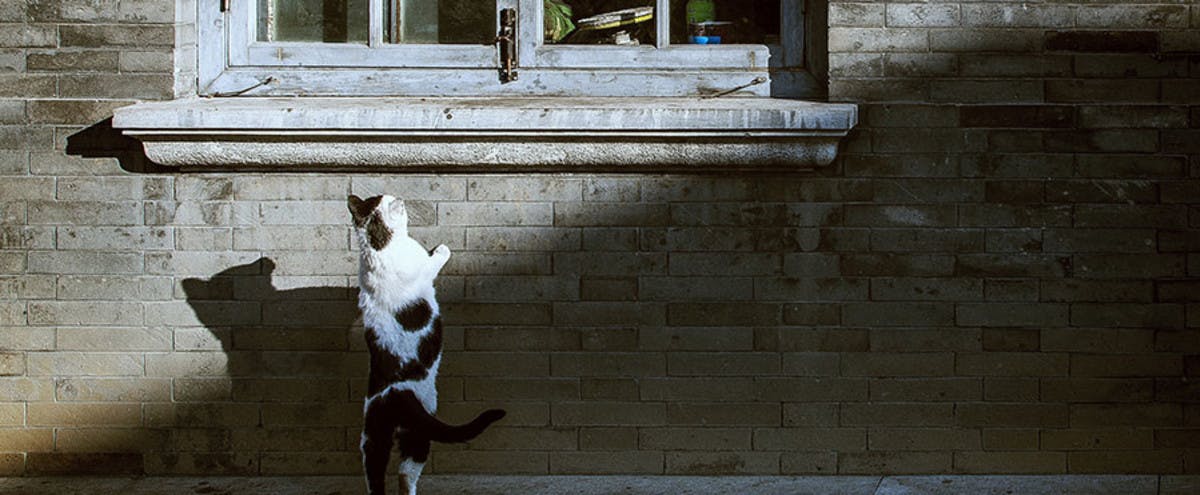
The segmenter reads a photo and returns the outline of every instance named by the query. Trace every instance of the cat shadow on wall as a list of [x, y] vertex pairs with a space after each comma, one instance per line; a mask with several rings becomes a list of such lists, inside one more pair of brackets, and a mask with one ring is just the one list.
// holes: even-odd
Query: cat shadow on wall
[[356, 465], [367, 362], [358, 315], [356, 287], [325, 286], [282, 289], [276, 287], [275, 262], [265, 257], [251, 263], [231, 267], [207, 279], [189, 278], [181, 281], [186, 300], [205, 329], [176, 340], [177, 351], [221, 350], [225, 352], [175, 352], [180, 365], [175, 382], [175, 424], [189, 426], [177, 429], [178, 438], [167, 447], [183, 451], [206, 450], [192, 454], [168, 451], [161, 469], [164, 473], [196, 471], [253, 474], [260, 472], [306, 471], [316, 467], [340, 473]]

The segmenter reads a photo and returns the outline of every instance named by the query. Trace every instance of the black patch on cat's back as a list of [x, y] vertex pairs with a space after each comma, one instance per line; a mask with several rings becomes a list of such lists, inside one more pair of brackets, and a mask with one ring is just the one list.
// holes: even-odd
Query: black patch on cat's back
[[443, 339], [443, 328], [441, 317], [433, 318], [432, 329], [419, 341], [416, 359], [401, 361], [400, 357], [393, 354], [387, 349], [379, 345], [379, 339], [375, 330], [367, 330], [366, 337], [370, 358], [370, 370], [368, 388], [368, 397], [374, 396], [395, 382], [419, 380], [426, 378], [430, 369], [441, 354]]
[[427, 326], [432, 316], [432, 309], [426, 300], [422, 299], [403, 308], [395, 314], [395, 319], [405, 331], [414, 332], [419, 331]]

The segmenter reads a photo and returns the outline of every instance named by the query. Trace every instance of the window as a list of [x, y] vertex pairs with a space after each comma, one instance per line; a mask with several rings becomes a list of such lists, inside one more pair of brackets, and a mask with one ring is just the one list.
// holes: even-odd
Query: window
[[[147, 156], [157, 164], [191, 170], [298, 171], [344, 170], [503, 171], [716, 171], [813, 168], [831, 163], [841, 138], [857, 123], [857, 106], [819, 102], [825, 17], [823, 0], [406, 0], [199, 0], [194, 11], [183, 8], [193, 0], [177, 0], [181, 12], [196, 12], [196, 51], [179, 46], [178, 87], [196, 84], [187, 97], [167, 102], [145, 102], [116, 110], [112, 125], [142, 142]], [[186, 62], [188, 53], [196, 54], [195, 72]], [[712, 7], [697, 10], [695, 1]]]
[[699, 8], [689, 20], [688, 0], [225, 0], [223, 9], [200, 2], [200, 82], [202, 95], [544, 96], [700, 96], [729, 92], [741, 96], [816, 96], [821, 86], [807, 64], [805, 34], [817, 26], [805, 26], [805, 8], [806, 0], [710, 0], [711, 12]]

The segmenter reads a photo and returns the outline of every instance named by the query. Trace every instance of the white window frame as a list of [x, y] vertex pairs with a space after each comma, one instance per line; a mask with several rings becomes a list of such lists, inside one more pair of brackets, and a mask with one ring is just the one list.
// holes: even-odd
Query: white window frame
[[[542, 44], [542, 0], [496, 0], [497, 13], [504, 8], [518, 9], [518, 76], [515, 81], [501, 83], [498, 76], [499, 56], [495, 45], [412, 45], [383, 43], [382, 0], [371, 1], [369, 40], [367, 44], [347, 44], [257, 41], [256, 0], [201, 0], [198, 4], [199, 93], [205, 96], [403, 96], [436, 97], [493, 96], [703, 96], [733, 90], [734, 96], [820, 96], [822, 85], [805, 65], [809, 46], [802, 8], [815, 0], [782, 0], [781, 45], [670, 45], [662, 35], [656, 45], [630, 46], [554, 45]], [[657, 0], [655, 17], [660, 34], [668, 32], [670, 0]], [[775, 84], [749, 84], [775, 77]]]

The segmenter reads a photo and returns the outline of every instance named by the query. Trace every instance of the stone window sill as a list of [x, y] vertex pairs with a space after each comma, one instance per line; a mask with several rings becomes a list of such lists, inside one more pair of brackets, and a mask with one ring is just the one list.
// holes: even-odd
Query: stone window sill
[[193, 98], [162, 102], [145, 102], [116, 110], [112, 125], [142, 142], [148, 158], [161, 165], [193, 170], [245, 170], [268, 171], [324, 170], [540, 171], [797, 170], [825, 166], [834, 159], [840, 139], [858, 122], [856, 105], [762, 98], [394, 98], [241, 97], [237, 98]]

